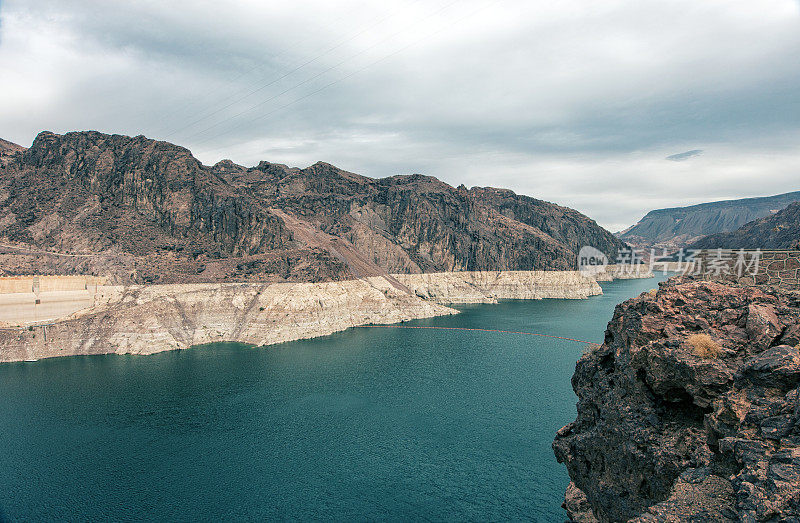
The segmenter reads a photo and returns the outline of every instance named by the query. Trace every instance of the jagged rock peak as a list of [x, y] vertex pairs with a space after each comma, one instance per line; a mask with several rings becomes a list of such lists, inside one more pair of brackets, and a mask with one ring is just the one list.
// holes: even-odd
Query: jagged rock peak
[[214, 164], [213, 169], [222, 171], [223, 170], [227, 170], [234, 169], [239, 170], [246, 169], [240, 165], [235, 163], [229, 159], [224, 159]]

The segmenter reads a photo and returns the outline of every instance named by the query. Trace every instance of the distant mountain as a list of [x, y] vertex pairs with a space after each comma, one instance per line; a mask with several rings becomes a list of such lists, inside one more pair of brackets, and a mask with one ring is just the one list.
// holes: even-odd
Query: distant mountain
[[453, 187], [430, 176], [412, 175], [374, 179], [351, 173], [321, 162], [304, 169], [263, 162], [249, 169], [226, 160], [210, 167], [201, 164], [188, 150], [168, 142], [88, 131], [61, 135], [42, 131], [28, 150], [10, 145], [3, 149], [0, 167], [0, 254], [3, 267], [10, 272], [92, 272], [110, 275], [117, 282], [158, 282], [345, 279], [380, 274], [472, 270], [570, 269], [576, 266], [577, 251], [586, 244], [597, 247], [613, 258], [624, 243], [577, 211], [501, 189]]
[[635, 246], [645, 248], [655, 247], [676, 249], [694, 242], [707, 235], [735, 230], [749, 222], [775, 213], [794, 202], [800, 201], [800, 191], [773, 196], [705, 203], [691, 206], [663, 209], [651, 211], [635, 225], [617, 234], [620, 239]]
[[691, 249], [710, 249], [714, 248], [737, 249], [791, 249], [800, 247], [800, 202], [790, 205], [774, 215], [749, 222], [735, 231], [710, 235], [705, 237], [690, 245]]

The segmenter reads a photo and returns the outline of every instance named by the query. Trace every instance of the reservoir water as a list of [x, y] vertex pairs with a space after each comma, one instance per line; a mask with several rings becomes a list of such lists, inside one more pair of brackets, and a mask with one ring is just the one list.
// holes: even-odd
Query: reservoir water
[[[550, 445], [557, 429], [575, 418], [575, 398], [569, 383], [575, 364], [586, 347], [574, 342], [528, 336], [473, 331], [356, 328], [327, 337], [260, 348], [226, 343], [148, 356], [113, 355], [57, 358], [30, 363], [0, 364], [0, 520], [168, 519], [173, 520], [287, 519], [338, 520], [513, 520], [564, 521], [565, 515], [560, 506], [569, 477], [553, 456]], [[662, 276], [603, 284], [605, 294], [585, 300], [506, 301], [496, 305], [463, 306], [460, 315], [412, 322], [405, 325], [483, 328], [544, 333], [600, 342], [616, 304], [657, 286]]]

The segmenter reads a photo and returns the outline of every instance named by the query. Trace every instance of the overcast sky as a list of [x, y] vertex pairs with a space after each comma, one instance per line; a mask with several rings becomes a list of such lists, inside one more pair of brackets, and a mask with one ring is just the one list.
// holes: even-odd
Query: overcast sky
[[625, 228], [651, 209], [731, 198], [775, 194], [800, 189], [800, 1], [796, 0], [562, 0], [272, 1], [204, 2], [196, 1], [0, 1], [0, 137], [28, 146], [39, 131], [96, 130], [164, 139], [187, 147], [207, 165], [226, 158], [249, 166], [263, 160], [304, 167], [320, 160], [372, 177], [418, 172], [436, 176], [452, 184], [499, 186], [578, 209], [613, 231]]

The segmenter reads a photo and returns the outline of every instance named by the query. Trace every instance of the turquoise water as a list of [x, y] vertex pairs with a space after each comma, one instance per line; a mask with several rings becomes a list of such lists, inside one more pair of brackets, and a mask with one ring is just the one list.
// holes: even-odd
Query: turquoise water
[[[528, 336], [458, 331], [358, 328], [326, 337], [262, 348], [223, 344], [143, 357], [117, 355], [57, 358], [31, 363], [0, 364], [0, 520], [150, 519], [205, 520], [215, 519], [458, 520], [530, 519], [544, 521], [564, 521], [561, 504], [568, 479], [563, 466], [556, 463], [550, 447], [555, 431], [576, 416], [570, 378], [584, 346], [576, 343]], [[408, 323], [412, 325], [460, 326], [546, 333], [600, 342], [616, 303], [655, 287], [660, 278], [603, 284], [605, 295], [587, 300], [508, 301], [500, 304], [463, 307], [463, 314]]]

